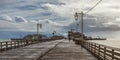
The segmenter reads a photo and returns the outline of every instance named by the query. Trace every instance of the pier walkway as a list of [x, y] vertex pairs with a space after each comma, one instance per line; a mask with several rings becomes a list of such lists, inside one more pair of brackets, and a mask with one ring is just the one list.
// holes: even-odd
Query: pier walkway
[[0, 60], [97, 60], [97, 58], [96, 58], [90, 53], [85, 49], [80, 47], [80, 45], [75, 45], [75, 43], [71, 41], [70, 42], [67, 40], [56, 40], [54, 41], [44, 42], [30, 45], [23, 47], [18, 48], [5, 51], [1, 52], [0, 53]]
[[44, 42], [30, 45], [23, 47], [18, 48], [5, 51], [1, 52], [0, 53], [0, 60], [36, 60], [37, 59], [46, 53], [58, 44], [62, 41], [64, 40], [56, 40], [54, 41]]
[[41, 58], [37, 60], [99, 60], [93, 56], [92, 54], [91, 56], [91, 52], [90, 54], [87, 50], [86, 52], [86, 49], [80, 47], [80, 45], [75, 45], [75, 43], [71, 41], [70, 43], [68, 40], [65, 40], [63, 41], [49, 52], [44, 56]]

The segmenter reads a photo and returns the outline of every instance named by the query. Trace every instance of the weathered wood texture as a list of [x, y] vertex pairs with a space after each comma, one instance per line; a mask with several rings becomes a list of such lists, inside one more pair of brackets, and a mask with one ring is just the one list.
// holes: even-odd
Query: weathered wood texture
[[58, 45], [52, 50], [46, 54], [46, 55], [41, 58], [37, 59], [40, 60], [98, 60], [92, 55], [90, 54], [92, 53], [90, 53], [83, 48], [80, 47], [80, 45], [75, 45], [75, 43], [71, 41], [70, 43], [68, 40], [65, 40]]
[[50, 41], [52, 40], [14, 40], [12, 41], [8, 41], [0, 42], [0, 52], [5, 51], [9, 49], [14, 49], [15, 48], [22, 47], [33, 44], [41, 42]]
[[56, 41], [52, 41], [39, 43], [34, 44], [23, 47], [18, 48], [5, 51], [1, 52], [0, 55], [0, 60], [36, 60], [37, 59], [46, 53], [54, 47], [63, 40], [54, 40]]
[[120, 49], [107, 46], [96, 43], [92, 42], [84, 42], [84, 47], [89, 51], [100, 60], [120, 60]]

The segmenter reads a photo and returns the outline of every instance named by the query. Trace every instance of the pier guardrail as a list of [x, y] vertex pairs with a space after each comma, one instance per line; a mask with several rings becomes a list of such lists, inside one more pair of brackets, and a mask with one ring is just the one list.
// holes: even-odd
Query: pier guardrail
[[93, 42], [86, 42], [88, 41], [84, 42], [84, 47], [89, 51], [100, 60], [120, 60], [120, 49], [118, 48], [111, 47], [100, 44]]
[[16, 48], [25, 46], [29, 45], [40, 42], [49, 41], [51, 40], [38, 40], [40, 41], [36, 40], [14, 40], [12, 41], [6, 41], [0, 42], [0, 52], [3, 51], [7, 51], [5, 50]]

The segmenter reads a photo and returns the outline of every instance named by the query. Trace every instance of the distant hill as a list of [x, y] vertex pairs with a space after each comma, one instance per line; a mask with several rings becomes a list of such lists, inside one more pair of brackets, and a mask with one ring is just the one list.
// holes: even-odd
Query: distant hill
[[[30, 34], [36, 34], [36, 32], [29, 32], [17, 31], [0, 31], [0, 39], [4, 39], [15, 38], [22, 38], [27, 35]], [[41, 34], [48, 36], [46, 37], [51, 37], [53, 35], [49, 33], [46, 33], [42, 32]]]

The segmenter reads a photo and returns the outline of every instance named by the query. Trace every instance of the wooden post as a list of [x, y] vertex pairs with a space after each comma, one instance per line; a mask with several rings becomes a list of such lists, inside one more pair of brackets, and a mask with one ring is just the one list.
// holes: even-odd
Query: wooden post
[[1, 46], [0, 46], [2, 50], [2, 43], [1, 41], [0, 44]]
[[89, 48], [88, 48], [90, 51], [90, 42], [87, 44], [89, 44]]
[[6, 51], [8, 48], [8, 42], [6, 42]]
[[91, 42], [91, 51], [93, 54], [93, 44]]
[[20, 46], [19, 41], [17, 41], [18, 45], [19, 48]]
[[10, 45], [12, 49], [12, 41], [10, 41]]
[[100, 46], [99, 44], [98, 51], [98, 56], [100, 60]]
[[114, 49], [112, 49], [112, 60], [114, 60]]
[[104, 47], [104, 59], [102, 60], [106, 60], [106, 47]]
[[96, 57], [96, 42], [94, 45], [94, 54]]
[[0, 42], [0, 48], [2, 52], [2, 42]]
[[16, 48], [16, 41], [14, 41], [14, 48]]

